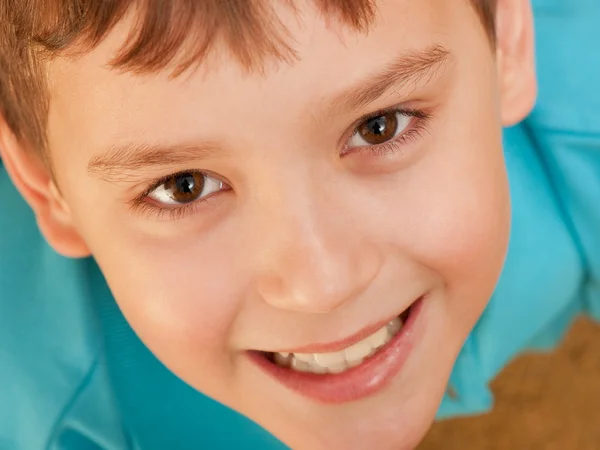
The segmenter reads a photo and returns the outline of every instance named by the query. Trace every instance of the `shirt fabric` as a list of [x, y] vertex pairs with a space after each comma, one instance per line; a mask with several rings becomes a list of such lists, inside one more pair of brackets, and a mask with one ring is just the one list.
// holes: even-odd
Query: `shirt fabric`
[[[138, 339], [121, 314], [94, 260], [69, 260], [50, 250], [38, 231], [33, 214], [14, 189], [0, 162], [0, 450], [87, 450], [235, 448], [240, 449], [279, 449], [285, 446], [253, 422], [195, 391], [165, 368]], [[600, 77], [599, 33], [600, 3], [595, 0], [536, 0], [535, 5], [539, 98], [535, 110], [524, 122], [504, 131], [504, 145], [512, 199], [512, 230], [507, 259], [498, 287], [456, 361], [450, 382], [456, 395], [445, 397], [437, 415], [439, 419], [488, 411], [494, 403], [487, 384], [514, 356], [526, 349], [548, 350], [554, 347], [579, 313], [600, 320], [600, 93], [596, 86]]]

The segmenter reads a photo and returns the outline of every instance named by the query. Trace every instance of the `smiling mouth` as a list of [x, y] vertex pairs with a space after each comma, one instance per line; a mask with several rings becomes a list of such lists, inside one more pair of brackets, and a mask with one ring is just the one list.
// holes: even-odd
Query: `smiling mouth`
[[250, 359], [269, 375], [290, 389], [315, 400], [325, 403], [342, 403], [358, 399], [372, 394], [380, 390], [389, 383], [402, 368], [410, 354], [418, 335], [423, 332], [421, 324], [426, 322], [420, 318], [424, 309], [424, 295], [403, 312], [394, 318], [366, 329], [351, 337], [335, 343], [323, 345], [313, 345], [299, 349], [274, 352], [251, 351], [247, 352]]
[[401, 314], [365, 337], [337, 351], [312, 353], [306, 352], [283, 352], [265, 353], [265, 357], [270, 361], [280, 367], [290, 369], [298, 372], [318, 374], [339, 374], [358, 366], [373, 356], [386, 346], [392, 339], [398, 335], [407, 321], [410, 311], [410, 307]]

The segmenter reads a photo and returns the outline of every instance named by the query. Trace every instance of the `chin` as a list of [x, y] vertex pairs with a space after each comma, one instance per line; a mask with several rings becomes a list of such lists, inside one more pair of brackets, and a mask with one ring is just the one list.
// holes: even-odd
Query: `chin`
[[368, 417], [370, 413], [364, 412], [364, 419], [339, 426], [324, 427], [321, 425], [318, 430], [309, 431], [285, 442], [292, 448], [322, 450], [336, 449], [357, 450], [412, 450], [416, 448], [426, 434], [434, 419], [435, 411], [435, 406], [432, 411], [428, 411], [423, 415], [423, 410], [408, 412], [404, 411], [395, 415], [393, 420], [382, 418]]
[[[285, 383], [285, 374], [270, 373], [271, 368], [264, 366], [264, 361], [250, 364], [249, 370], [264, 382], [266, 375], [275, 380], [282, 378], [284, 382], [265, 385], [265, 390], [275, 402], [267, 418], [265, 410], [258, 410], [255, 402], [246, 405], [249, 417], [263, 418], [259, 422], [291, 448], [308, 449], [389, 450], [411, 450], [417, 447], [433, 422], [441, 400], [446, 390], [449, 377], [455, 360], [462, 346], [463, 338], [468, 332], [452, 322], [434, 302], [422, 309], [422, 320], [415, 320], [414, 329], [410, 331], [410, 321], [406, 324], [407, 335], [398, 337], [397, 344], [406, 339], [405, 353], [399, 344], [395, 351], [405, 356], [392, 377], [374, 392], [359, 389], [352, 392], [370, 394], [359, 398], [346, 395], [334, 397], [322, 395], [321, 390], [306, 390], [304, 385], [301, 389], [289, 390]], [[324, 382], [331, 383], [325, 387], [337, 388], [340, 383], [363, 381], [362, 374], [348, 371], [347, 378], [335, 378], [329, 381], [307, 379], [309, 383]], [[372, 369], [366, 365], [364, 369], [370, 374]], [[391, 349], [396, 344], [393, 339], [389, 344]]]
[[287, 425], [285, 432], [276, 435], [287, 445], [295, 449], [326, 450], [334, 449], [357, 450], [414, 450], [427, 433], [433, 422], [441, 399], [446, 389], [448, 377], [452, 366], [450, 361], [448, 368], [430, 367], [431, 371], [424, 376], [411, 376], [398, 378], [386, 389], [374, 396], [357, 402], [333, 407], [329, 406], [308, 406], [304, 411], [307, 418], [303, 422], [295, 421], [297, 427], [291, 429]]

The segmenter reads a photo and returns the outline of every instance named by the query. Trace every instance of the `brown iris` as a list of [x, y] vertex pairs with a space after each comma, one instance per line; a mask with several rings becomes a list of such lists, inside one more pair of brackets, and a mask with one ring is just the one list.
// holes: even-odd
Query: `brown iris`
[[380, 115], [367, 120], [360, 125], [357, 130], [361, 138], [369, 144], [374, 145], [381, 144], [395, 137], [398, 127], [397, 112], [391, 112]]
[[179, 203], [189, 203], [198, 199], [204, 190], [205, 180], [205, 175], [198, 173], [183, 173], [172, 177], [164, 183], [164, 189], [173, 200]]

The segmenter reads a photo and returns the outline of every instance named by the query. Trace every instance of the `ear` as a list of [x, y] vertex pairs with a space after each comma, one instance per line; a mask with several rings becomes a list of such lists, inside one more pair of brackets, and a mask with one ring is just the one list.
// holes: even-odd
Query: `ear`
[[535, 66], [534, 34], [533, 15], [530, 0], [498, 0], [496, 16], [497, 54], [498, 73], [501, 86], [501, 118], [504, 126], [511, 126], [523, 120], [531, 111], [535, 104], [537, 93], [537, 86]]
[[90, 252], [82, 237], [78, 233], [73, 223], [70, 209], [60, 194], [49, 168], [35, 152], [15, 136], [1, 116], [0, 117], [0, 157], [10, 177], [18, 190], [34, 211], [39, 228], [48, 243], [59, 253], [68, 257], [78, 258], [90, 256]]

